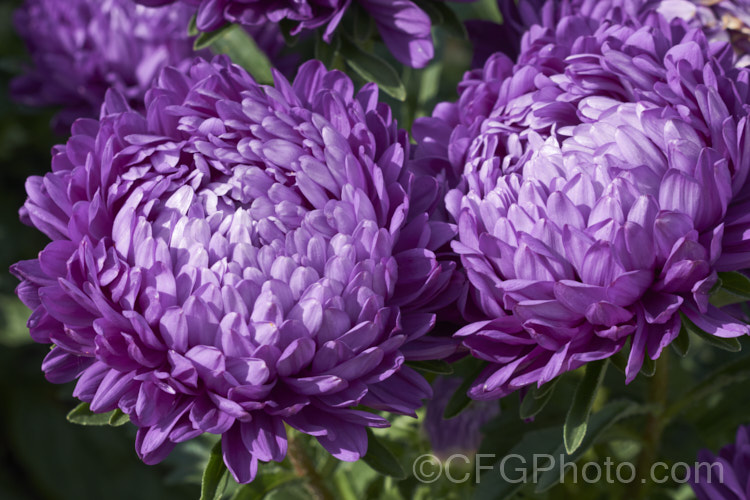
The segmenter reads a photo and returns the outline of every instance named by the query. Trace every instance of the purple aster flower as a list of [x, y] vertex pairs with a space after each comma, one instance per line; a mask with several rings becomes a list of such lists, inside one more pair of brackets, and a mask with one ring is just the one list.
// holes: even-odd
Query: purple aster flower
[[275, 87], [257, 85], [245, 71], [221, 57], [210, 63], [198, 58], [185, 74], [168, 67], [146, 96], [146, 115], [131, 110], [121, 93], [108, 92], [100, 120], [77, 120], [70, 141], [55, 149], [51, 174], [29, 178], [23, 217], [53, 240], [36, 259], [17, 263], [12, 270], [22, 281], [16, 292], [33, 311], [28, 325], [34, 341], [55, 344], [42, 366], [48, 380], [58, 383], [79, 379], [73, 394], [99, 413], [121, 408], [138, 428], [136, 450], [149, 465], [163, 459], [176, 444], [206, 432], [221, 434], [225, 462], [239, 483], [253, 480], [259, 461], [282, 460], [287, 448], [285, 424], [315, 437], [334, 457], [354, 461], [366, 453], [366, 427], [385, 427], [388, 421], [359, 407], [410, 414], [431, 394], [429, 383], [403, 363], [407, 359], [432, 359], [452, 354], [454, 346], [424, 337], [435, 322], [435, 312], [456, 298], [451, 282], [453, 263], [439, 261], [432, 249], [442, 248], [455, 232], [450, 224], [429, 221], [428, 214], [438, 202], [436, 179], [418, 178], [403, 166], [410, 153], [406, 132], [398, 129], [387, 104], [378, 102], [378, 88], [371, 83], [356, 93], [350, 78], [315, 61], [304, 63], [292, 85], [275, 72]]
[[690, 482], [698, 500], [745, 500], [750, 498], [750, 426], [742, 426], [738, 430], [735, 444], [730, 444], [721, 449], [717, 457], [708, 450], [702, 450], [698, 455], [699, 466], [695, 468], [695, 474], [690, 477]]
[[[284, 20], [295, 24], [292, 34], [297, 34], [307, 30], [323, 29], [323, 40], [330, 42], [332, 36], [351, 4], [351, 0], [329, 0], [324, 2], [304, 0], [291, 2], [287, 0], [248, 1], [244, 0], [135, 0], [139, 3], [146, 5], [163, 5], [180, 1], [198, 8], [197, 25], [201, 30], [210, 31], [217, 29], [227, 22], [253, 26], [270, 22], [277, 23]], [[372, 17], [385, 44], [397, 59], [404, 64], [417, 68], [425, 67], [434, 55], [430, 17], [418, 5], [410, 0], [355, 0]], [[461, 2], [470, 2], [475, 0], [451, 0]]]
[[[657, 11], [668, 19], [681, 18], [694, 27], [700, 27], [705, 31], [710, 40], [731, 41], [740, 56], [750, 53], [750, 1], [745, 0], [524, 0], [497, 0], [504, 22], [502, 29], [497, 24], [473, 20], [471, 26], [478, 49], [478, 61], [482, 63], [491, 52], [502, 51], [514, 58], [519, 53], [521, 40], [525, 32], [535, 25], [554, 29], [563, 17], [575, 14], [582, 15], [603, 21], [622, 21], [623, 15], [636, 17]], [[488, 35], [494, 32], [495, 36]]]
[[433, 399], [427, 404], [424, 426], [434, 453], [439, 459], [445, 459], [456, 453], [462, 453], [466, 455], [472, 455], [478, 450], [483, 438], [482, 427], [500, 413], [500, 409], [498, 404], [494, 402], [478, 401], [474, 402], [457, 416], [447, 420], [442, 417], [452, 396], [461, 384], [462, 379], [454, 377], [439, 377], [432, 383]]
[[719, 272], [750, 268], [750, 251], [747, 178], [750, 171], [748, 112], [750, 71], [736, 67], [732, 49], [727, 43], [708, 42], [704, 33], [679, 19], [669, 22], [656, 12], [639, 21], [632, 18], [621, 24], [582, 16], [564, 16], [555, 30], [533, 27], [524, 38], [524, 50], [515, 65], [503, 54], [492, 56], [483, 69], [466, 74], [458, 103], [438, 105], [433, 116], [415, 124], [418, 162], [454, 176], [457, 188], [446, 196], [446, 207], [458, 223], [459, 235], [452, 247], [460, 256], [485, 318], [457, 332], [473, 355], [490, 363], [469, 393], [480, 400], [501, 397], [532, 383], [541, 384], [590, 361], [607, 358], [631, 342], [626, 379], [632, 382], [647, 355], [655, 360], [680, 331], [682, 315], [713, 336], [734, 337], [749, 333], [747, 325], [707, 302]]
[[62, 134], [67, 134], [73, 121], [80, 117], [97, 117], [107, 88], [115, 88], [134, 106], [141, 104], [146, 90], [162, 68], [168, 65], [186, 66], [194, 55], [187, 28], [191, 13], [189, 8], [179, 5], [155, 9], [136, 5], [130, 0], [28, 0], [15, 12], [15, 27], [25, 41], [32, 56], [34, 65], [26, 74], [12, 81], [11, 91], [20, 101], [33, 106], [60, 106], [64, 108], [55, 118], [55, 129]]

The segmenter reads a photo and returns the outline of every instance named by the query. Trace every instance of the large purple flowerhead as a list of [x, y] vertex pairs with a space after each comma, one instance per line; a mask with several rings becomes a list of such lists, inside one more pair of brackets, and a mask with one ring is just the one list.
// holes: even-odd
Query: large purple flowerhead
[[[198, 8], [197, 25], [201, 30], [210, 31], [217, 29], [228, 21], [250, 26], [284, 21], [294, 24], [292, 34], [297, 34], [310, 30], [323, 29], [323, 40], [330, 42], [334, 32], [352, 3], [352, 0], [300, 0], [296, 1], [282, 0], [249, 1], [245, 0], [134, 0], [144, 5], [163, 5], [180, 1]], [[431, 33], [431, 23], [429, 15], [411, 0], [354, 0], [372, 17], [384, 42], [396, 58], [404, 64], [418, 68], [424, 67], [435, 56]], [[470, 2], [475, 0], [451, 0], [462, 2]], [[426, 0], [431, 2], [444, 0]]]
[[582, 16], [565, 16], [556, 28], [529, 32], [516, 66], [501, 54], [492, 57], [481, 71], [468, 73], [457, 105], [444, 104], [415, 127], [419, 161], [444, 171], [463, 173], [446, 199], [447, 208], [460, 226], [453, 248], [459, 254], [486, 318], [457, 332], [473, 355], [490, 363], [469, 393], [481, 400], [500, 397], [530, 384], [542, 384], [587, 362], [609, 357], [630, 343], [626, 381], [637, 376], [646, 355], [654, 360], [679, 333], [683, 316], [708, 333], [722, 338], [748, 334], [748, 326], [709, 304], [709, 292], [717, 282], [717, 272], [750, 268], [748, 173], [750, 169], [749, 70], [737, 68], [730, 45], [707, 41], [702, 31], [653, 13], [644, 20], [613, 23]]
[[716, 456], [708, 450], [702, 450], [698, 455], [698, 464], [690, 478], [690, 483], [696, 495], [699, 500], [745, 500], [750, 498], [750, 426], [743, 426], [738, 429], [735, 443], [724, 446]]
[[62, 134], [67, 134], [73, 121], [80, 117], [97, 117], [108, 87], [116, 89], [134, 106], [142, 105], [144, 94], [161, 69], [169, 65], [186, 66], [194, 55], [192, 41], [186, 32], [192, 9], [182, 5], [154, 8], [136, 5], [130, 0], [26, 0], [22, 7], [15, 12], [15, 27], [26, 43], [33, 60], [33, 67], [12, 82], [11, 90], [15, 97], [27, 104], [35, 106], [60, 106], [64, 108], [55, 118], [55, 129]]
[[146, 115], [131, 110], [120, 93], [109, 92], [100, 120], [77, 120], [68, 144], [55, 148], [51, 174], [28, 179], [24, 217], [53, 240], [36, 259], [15, 264], [12, 271], [22, 280], [17, 293], [33, 311], [28, 326], [35, 341], [55, 344], [42, 365], [48, 379], [56, 383], [79, 379], [73, 394], [99, 413], [119, 408], [138, 426], [136, 452], [147, 463], [159, 462], [176, 444], [206, 432], [221, 434], [225, 462], [239, 482], [252, 481], [259, 461], [282, 460], [287, 450], [285, 424], [316, 437], [325, 448], [341, 460], [356, 460], [366, 452], [366, 428], [387, 426], [387, 420], [357, 407], [411, 414], [431, 392], [428, 383], [403, 363], [407, 359], [428, 359], [452, 353], [452, 346], [422, 338], [433, 326], [436, 310], [452, 299], [449, 284], [454, 264], [439, 262], [431, 249], [443, 246], [455, 233], [448, 224], [429, 222], [427, 214], [438, 201], [435, 179], [418, 179], [403, 166], [410, 151], [406, 132], [398, 129], [388, 106], [378, 102], [378, 88], [370, 83], [356, 93], [350, 78], [315, 61], [303, 65], [292, 85], [276, 72], [275, 87], [258, 85], [244, 70], [219, 57], [210, 63], [198, 58], [185, 74], [167, 67], [146, 97]]

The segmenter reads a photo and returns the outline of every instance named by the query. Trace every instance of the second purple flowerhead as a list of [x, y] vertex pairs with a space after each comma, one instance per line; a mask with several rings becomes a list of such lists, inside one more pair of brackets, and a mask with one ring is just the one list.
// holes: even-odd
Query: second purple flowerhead
[[655, 11], [669, 20], [680, 18], [692, 27], [702, 29], [710, 40], [730, 42], [739, 56], [739, 62], [745, 65], [750, 54], [750, 0], [714, 0], [710, 1], [696, 0], [498, 0], [498, 6], [503, 18], [503, 27], [482, 21], [474, 21], [469, 25], [479, 42], [477, 47], [479, 59], [483, 60], [493, 48], [515, 56], [518, 52], [524, 33], [535, 25], [547, 28], [554, 29], [563, 17], [575, 14], [580, 14], [603, 21], [623, 19], [623, 15], [632, 17], [647, 16]]
[[[417, 68], [425, 67], [434, 55], [430, 16], [416, 3], [410, 0], [340, 0], [316, 1], [302, 0], [291, 2], [284, 0], [247, 1], [242, 0], [134, 0], [144, 5], [163, 5], [180, 1], [197, 7], [197, 27], [206, 31], [216, 30], [227, 22], [239, 23], [248, 26], [285, 22], [293, 25], [292, 34], [297, 34], [321, 28], [323, 40], [329, 42], [348, 10], [353, 8], [353, 3], [364, 11], [364, 15], [372, 18], [385, 44], [397, 60], [404, 64]], [[426, 0], [426, 3], [437, 3], [445, 0]], [[476, 0], [451, 0], [458, 2], [472, 2]]]
[[388, 426], [385, 419], [362, 408], [412, 414], [431, 393], [429, 383], [403, 363], [409, 359], [430, 359], [452, 354], [452, 346], [424, 339], [435, 323], [435, 312], [453, 299], [450, 284], [454, 264], [440, 261], [434, 252], [455, 234], [450, 225], [430, 221], [427, 215], [439, 201], [435, 179], [419, 179], [408, 170], [409, 143], [371, 83], [356, 92], [350, 78], [315, 61], [304, 64], [292, 84], [276, 72], [274, 86], [260, 86], [242, 69], [219, 57], [212, 62], [197, 59], [185, 74], [168, 67], [147, 94], [144, 114], [131, 110], [122, 94], [109, 92], [100, 120], [78, 120], [68, 143], [55, 148], [51, 174], [29, 178], [22, 217], [52, 239], [37, 259], [17, 263], [12, 270], [22, 280], [17, 294], [34, 311], [28, 324], [35, 341], [55, 344], [42, 365], [47, 378], [56, 384], [78, 379], [74, 394], [95, 412], [122, 409], [137, 427], [136, 450], [146, 463], [160, 462], [176, 444], [206, 432], [222, 435], [223, 459], [239, 483], [253, 480], [259, 461], [282, 460], [287, 450], [286, 425], [315, 437], [334, 457], [355, 461], [367, 451], [366, 428]]
[[458, 223], [459, 236], [452, 246], [461, 258], [485, 318], [456, 333], [476, 357], [489, 363], [470, 391], [473, 398], [492, 400], [534, 383], [540, 385], [587, 362], [608, 358], [629, 345], [626, 381], [634, 380], [647, 356], [656, 360], [686, 325], [722, 338], [746, 335], [749, 327], [709, 303], [719, 273], [750, 267], [750, 232], [748, 175], [750, 171], [750, 128], [748, 122], [750, 71], [736, 68], [731, 45], [708, 41], [702, 30], [655, 13], [642, 19], [623, 17], [622, 22], [604, 21], [582, 15], [564, 16], [555, 28], [536, 27], [528, 32], [517, 64], [500, 53], [491, 57], [483, 69], [469, 73], [459, 88], [460, 101], [438, 105], [433, 116], [415, 124], [418, 161], [451, 178], [456, 188], [446, 196], [446, 207]]

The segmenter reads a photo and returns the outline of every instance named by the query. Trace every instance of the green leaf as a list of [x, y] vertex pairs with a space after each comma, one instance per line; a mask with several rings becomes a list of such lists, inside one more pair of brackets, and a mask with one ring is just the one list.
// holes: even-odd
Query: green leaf
[[737, 338], [724, 338], [709, 334], [701, 329], [690, 320], [683, 314], [681, 314], [682, 322], [682, 326], [686, 328], [688, 332], [698, 336], [709, 344], [717, 348], [731, 352], [741, 352], [742, 346]]
[[[639, 405], [633, 402], [625, 400], [609, 402], [597, 412], [591, 416], [588, 426], [588, 432], [580, 447], [573, 453], [566, 456], [562, 445], [553, 454], [556, 460], [565, 457], [566, 463], [575, 462], [592, 446], [596, 443], [607, 430], [618, 421], [625, 418], [650, 411], [649, 407]], [[541, 493], [561, 482], [560, 472], [566, 470], [558, 464], [553, 469], [543, 472], [537, 479], [535, 493]]]
[[220, 439], [213, 447], [207, 464], [202, 477], [201, 492], [200, 500], [220, 500], [226, 488], [229, 474], [223, 460], [221, 444]]
[[221, 437], [207, 432], [195, 438], [178, 444], [165, 460], [164, 463], [170, 471], [164, 479], [166, 484], [185, 484], [198, 485], [198, 489], [202, 481], [202, 477], [212, 448]]
[[418, 88], [416, 91], [418, 96], [417, 101], [420, 106], [419, 112], [423, 116], [427, 115], [432, 110], [427, 108], [427, 103], [436, 98], [439, 92], [440, 88], [441, 77], [443, 72], [443, 64], [441, 63], [432, 63], [421, 71]]
[[0, 345], [10, 347], [14, 347], [34, 343], [28, 331], [27, 323], [31, 312], [16, 296], [2, 296], [0, 299]]
[[454, 373], [453, 369], [447, 362], [440, 360], [427, 360], [423, 361], [409, 361], [405, 364], [410, 367], [421, 372], [433, 373], [441, 375], [450, 375]]
[[256, 477], [251, 483], [241, 486], [232, 497], [232, 500], [252, 500], [261, 499], [276, 489], [280, 487], [303, 482], [303, 478], [297, 476], [293, 471], [281, 469], [280, 467], [276, 470], [266, 470], [266, 468], [260, 473]]
[[690, 336], [683, 323], [680, 332], [676, 339], [670, 344], [675, 352], [681, 357], [685, 357], [689, 351], [690, 345]]
[[223, 32], [220, 37], [216, 38], [211, 45], [211, 49], [216, 53], [221, 53], [229, 55], [232, 61], [246, 69], [260, 84], [268, 84], [273, 81], [272, 66], [267, 56], [259, 47], [251, 36], [240, 26], [231, 26], [231, 28]]
[[384, 475], [391, 476], [398, 479], [404, 479], [406, 475], [402, 467], [394, 455], [390, 451], [374, 434], [370, 429], [367, 429], [368, 447], [366, 455], [362, 458], [364, 462], [377, 472]]
[[125, 424], [129, 422], [129, 416], [120, 410], [118, 408], [112, 412], [108, 422], [109, 426], [117, 427]]
[[624, 418], [647, 412], [649, 408], [627, 400], [619, 400], [608, 403], [592, 416], [589, 423], [589, 430], [582, 444], [575, 453], [566, 457], [565, 448], [559, 427], [546, 428], [522, 433], [520, 441], [501, 457], [494, 465], [492, 470], [485, 470], [489, 464], [480, 462], [481, 458], [477, 456], [476, 469], [486, 471], [477, 479], [478, 485], [474, 500], [493, 500], [510, 498], [528, 483], [536, 483], [536, 493], [545, 491], [559, 482], [560, 463], [553, 463], [551, 468], [537, 460], [546, 456], [555, 461], [574, 461], [581, 457], [588, 449], [596, 443], [613, 424]]
[[604, 377], [608, 360], [598, 361], [587, 363], [585, 374], [577, 388], [571, 405], [568, 411], [563, 429], [565, 448], [568, 454], [575, 452], [581, 445], [587, 432], [588, 420], [595, 398]]
[[723, 288], [719, 288], [710, 294], [710, 303], [716, 307], [720, 308], [725, 306], [747, 302], [748, 298], [733, 293]]
[[723, 272], [718, 274], [718, 276], [721, 281], [721, 289], [733, 294], [744, 298], [744, 302], [750, 300], [750, 278], [743, 274], [738, 272]]
[[617, 352], [609, 358], [612, 365], [619, 371], [623, 374], [626, 374], [626, 369], [627, 367], [630, 349], [630, 339], [628, 339], [623, 347]]
[[460, 39], [468, 39], [468, 34], [464, 24], [456, 14], [454, 10], [450, 8], [447, 4], [440, 2], [430, 2], [433, 7], [441, 13], [442, 20], [441, 26], [451, 35]]
[[340, 45], [340, 38], [335, 34], [330, 44], [324, 41], [321, 36], [316, 36], [315, 42], [314, 53], [315, 58], [323, 63], [328, 69], [332, 69], [339, 51]]
[[[499, 8], [498, 2], [495, 0], [480, 0], [465, 6], [469, 9], [469, 16], [464, 16], [467, 18], [482, 19], [499, 24], [503, 23], [503, 16]], [[464, 10], [463, 6], [459, 9]]]
[[535, 386], [527, 392], [519, 409], [519, 414], [522, 419], [528, 419], [537, 415], [547, 404], [554, 393], [554, 389], [559, 377], [541, 386], [540, 388]]
[[67, 420], [78, 425], [99, 426], [109, 425], [110, 421], [114, 414], [114, 410], [106, 413], [94, 413], [91, 411], [88, 403], [80, 403], [78, 406], [68, 413]]
[[377, 56], [364, 50], [349, 38], [342, 37], [341, 47], [340, 51], [346, 62], [358, 75], [368, 82], [374, 82], [385, 92], [397, 100], [402, 101], [406, 100], [406, 91], [404, 85], [395, 69], [384, 60]]
[[447, 420], [457, 417], [471, 402], [471, 400], [466, 393], [471, 385], [470, 381], [464, 381], [457, 391], [453, 395], [443, 414], [443, 419]]
[[197, 36], [200, 32], [200, 31], [197, 26], [197, 14], [194, 14], [190, 19], [188, 27], [188, 34], [190, 37]]
[[540, 387], [534, 387], [535, 391], [534, 392], [534, 398], [539, 399], [547, 398], [549, 394], [553, 392], [560, 378], [564, 376], [564, 374], [557, 377], [551, 381], [545, 384]]
[[193, 47], [195, 51], [201, 50], [210, 46], [226, 32], [235, 26], [231, 24], [226, 24], [219, 29], [209, 32], [201, 32], [197, 37], [194, 42]]
[[[456, 367], [456, 373], [464, 377], [461, 384], [454, 393], [444, 410], [443, 419], [450, 419], [455, 417], [472, 402], [467, 393], [474, 381], [484, 368], [487, 363], [477, 363], [475, 366], [461, 365], [467, 368], [460, 370]], [[467, 360], [468, 363], [474, 360]]]

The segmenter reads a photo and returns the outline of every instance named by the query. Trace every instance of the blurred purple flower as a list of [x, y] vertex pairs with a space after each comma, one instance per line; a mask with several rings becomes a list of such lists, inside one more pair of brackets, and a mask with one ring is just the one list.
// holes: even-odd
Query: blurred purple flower
[[663, 0], [658, 3], [657, 10], [670, 19], [677, 17], [684, 19], [692, 24], [702, 26], [710, 40], [716, 40], [730, 42], [739, 56], [739, 64], [746, 65], [750, 62], [750, 0], [713, 0], [709, 2], [702, 0]]
[[[161, 70], [168, 65], [186, 69], [195, 56], [211, 56], [208, 50], [193, 52], [193, 39], [186, 33], [193, 8], [179, 4], [161, 7], [146, 7], [134, 4], [132, 0], [73, 0], [66, 2], [51, 0], [27, 0], [15, 15], [15, 26], [31, 53], [34, 65], [23, 75], [13, 80], [10, 91], [19, 101], [32, 106], [60, 106], [64, 108], [54, 119], [53, 127], [60, 135], [67, 135], [74, 120], [80, 117], [94, 118], [98, 116], [107, 89], [114, 88], [124, 96], [133, 108], [142, 112], [145, 93]], [[276, 63], [276, 67], [286, 75], [291, 75], [297, 70], [296, 57], [279, 57], [285, 43], [278, 26], [269, 24], [245, 28], [261, 49]]]
[[698, 455], [698, 465], [689, 479], [698, 500], [745, 500], [750, 498], [750, 426], [743, 426], [738, 429], [735, 443], [723, 447], [717, 457], [708, 450], [702, 450]]
[[357, 460], [367, 451], [366, 427], [387, 427], [388, 421], [358, 407], [412, 414], [432, 392], [424, 379], [402, 363], [407, 359], [432, 359], [452, 354], [454, 345], [423, 337], [435, 323], [435, 312], [455, 299], [451, 263], [439, 261], [432, 249], [440, 248], [456, 233], [452, 225], [427, 220], [438, 200], [436, 179], [418, 178], [403, 166], [410, 153], [406, 132], [398, 129], [387, 104], [379, 103], [377, 86], [369, 84], [356, 93], [350, 78], [315, 61], [304, 63], [292, 85], [275, 72], [275, 87], [257, 85], [244, 70], [219, 57], [210, 63], [198, 58], [185, 74], [168, 67], [146, 96], [146, 115], [131, 110], [122, 94], [109, 92], [99, 121], [84, 119], [75, 122], [71, 140], [55, 149], [51, 174], [29, 178], [22, 216], [53, 240], [34, 260], [20, 262], [11, 269], [22, 281], [16, 292], [33, 311], [28, 324], [34, 341], [55, 344], [42, 366], [48, 380], [57, 384], [78, 379], [74, 394], [98, 413], [120, 408], [138, 428], [136, 450], [145, 463], [159, 462], [176, 444], [206, 432], [221, 434], [225, 462], [239, 483], [253, 480], [258, 461], [283, 460], [287, 446], [285, 424], [316, 437], [331, 454], [342, 460]]
[[[745, 0], [530, 0], [497, 0], [504, 22], [503, 26], [481, 21], [472, 21], [469, 25], [478, 50], [477, 63], [483, 63], [491, 52], [502, 51], [514, 59], [520, 51], [521, 40], [525, 32], [534, 25], [554, 29], [563, 17], [571, 15], [582, 15], [603, 21], [623, 21], [623, 16], [638, 17], [657, 11], [668, 19], [681, 18], [694, 27], [703, 29], [710, 40], [731, 42], [740, 56], [750, 55], [750, 1]], [[494, 37], [487, 34], [494, 33]]]
[[647, 355], [654, 360], [679, 333], [682, 315], [713, 336], [734, 337], [749, 333], [747, 325], [707, 303], [718, 272], [750, 268], [750, 193], [746, 183], [750, 170], [748, 112], [750, 71], [737, 67], [729, 44], [707, 41], [702, 31], [651, 12], [640, 21], [623, 15], [623, 25], [583, 16], [565, 16], [554, 30], [535, 26], [524, 37], [524, 49], [516, 66], [502, 53], [491, 57], [483, 69], [469, 72], [459, 88], [459, 103], [439, 105], [431, 118], [421, 119], [414, 127], [420, 169], [444, 173], [458, 187], [446, 196], [446, 207], [458, 223], [459, 237], [452, 247], [460, 255], [485, 318], [457, 332], [473, 355], [490, 363], [469, 393], [476, 399], [495, 399], [534, 383], [540, 385], [587, 362], [609, 357], [631, 342], [626, 381], [633, 381]]
[[[268, 23], [290, 22], [295, 24], [292, 34], [297, 34], [307, 30], [323, 29], [323, 39], [329, 43], [332, 36], [353, 0], [328, 0], [323, 2], [314, 0], [300, 0], [292, 2], [285, 0], [248, 1], [244, 0], [134, 0], [145, 5], [163, 5], [180, 1], [198, 8], [197, 25], [201, 30], [210, 31], [220, 28], [226, 21], [252, 26]], [[431, 22], [428, 14], [415, 3], [410, 0], [354, 0], [372, 17], [383, 40], [396, 59], [404, 64], [417, 68], [424, 67], [435, 56], [431, 33]], [[460, 2], [471, 2], [476, 0], [450, 0]], [[445, 0], [426, 0], [429, 2]]]
[[192, 42], [186, 31], [192, 10], [185, 6], [179, 5], [155, 9], [136, 5], [130, 0], [27, 0], [15, 13], [15, 27], [26, 43], [34, 63], [27, 73], [12, 81], [11, 94], [26, 104], [34, 106], [62, 106], [63, 110], [55, 117], [54, 128], [61, 134], [67, 134], [73, 121], [80, 117], [97, 117], [108, 87], [116, 89], [134, 106], [142, 108], [144, 94], [161, 69], [169, 65], [186, 66], [194, 55]]
[[452, 396], [462, 383], [461, 378], [440, 376], [432, 383], [433, 399], [427, 404], [424, 427], [430, 441], [433, 453], [441, 459], [445, 459], [456, 453], [472, 455], [478, 450], [483, 438], [482, 427], [501, 412], [498, 403], [481, 401], [474, 402], [457, 416], [447, 420], [442, 417]]

